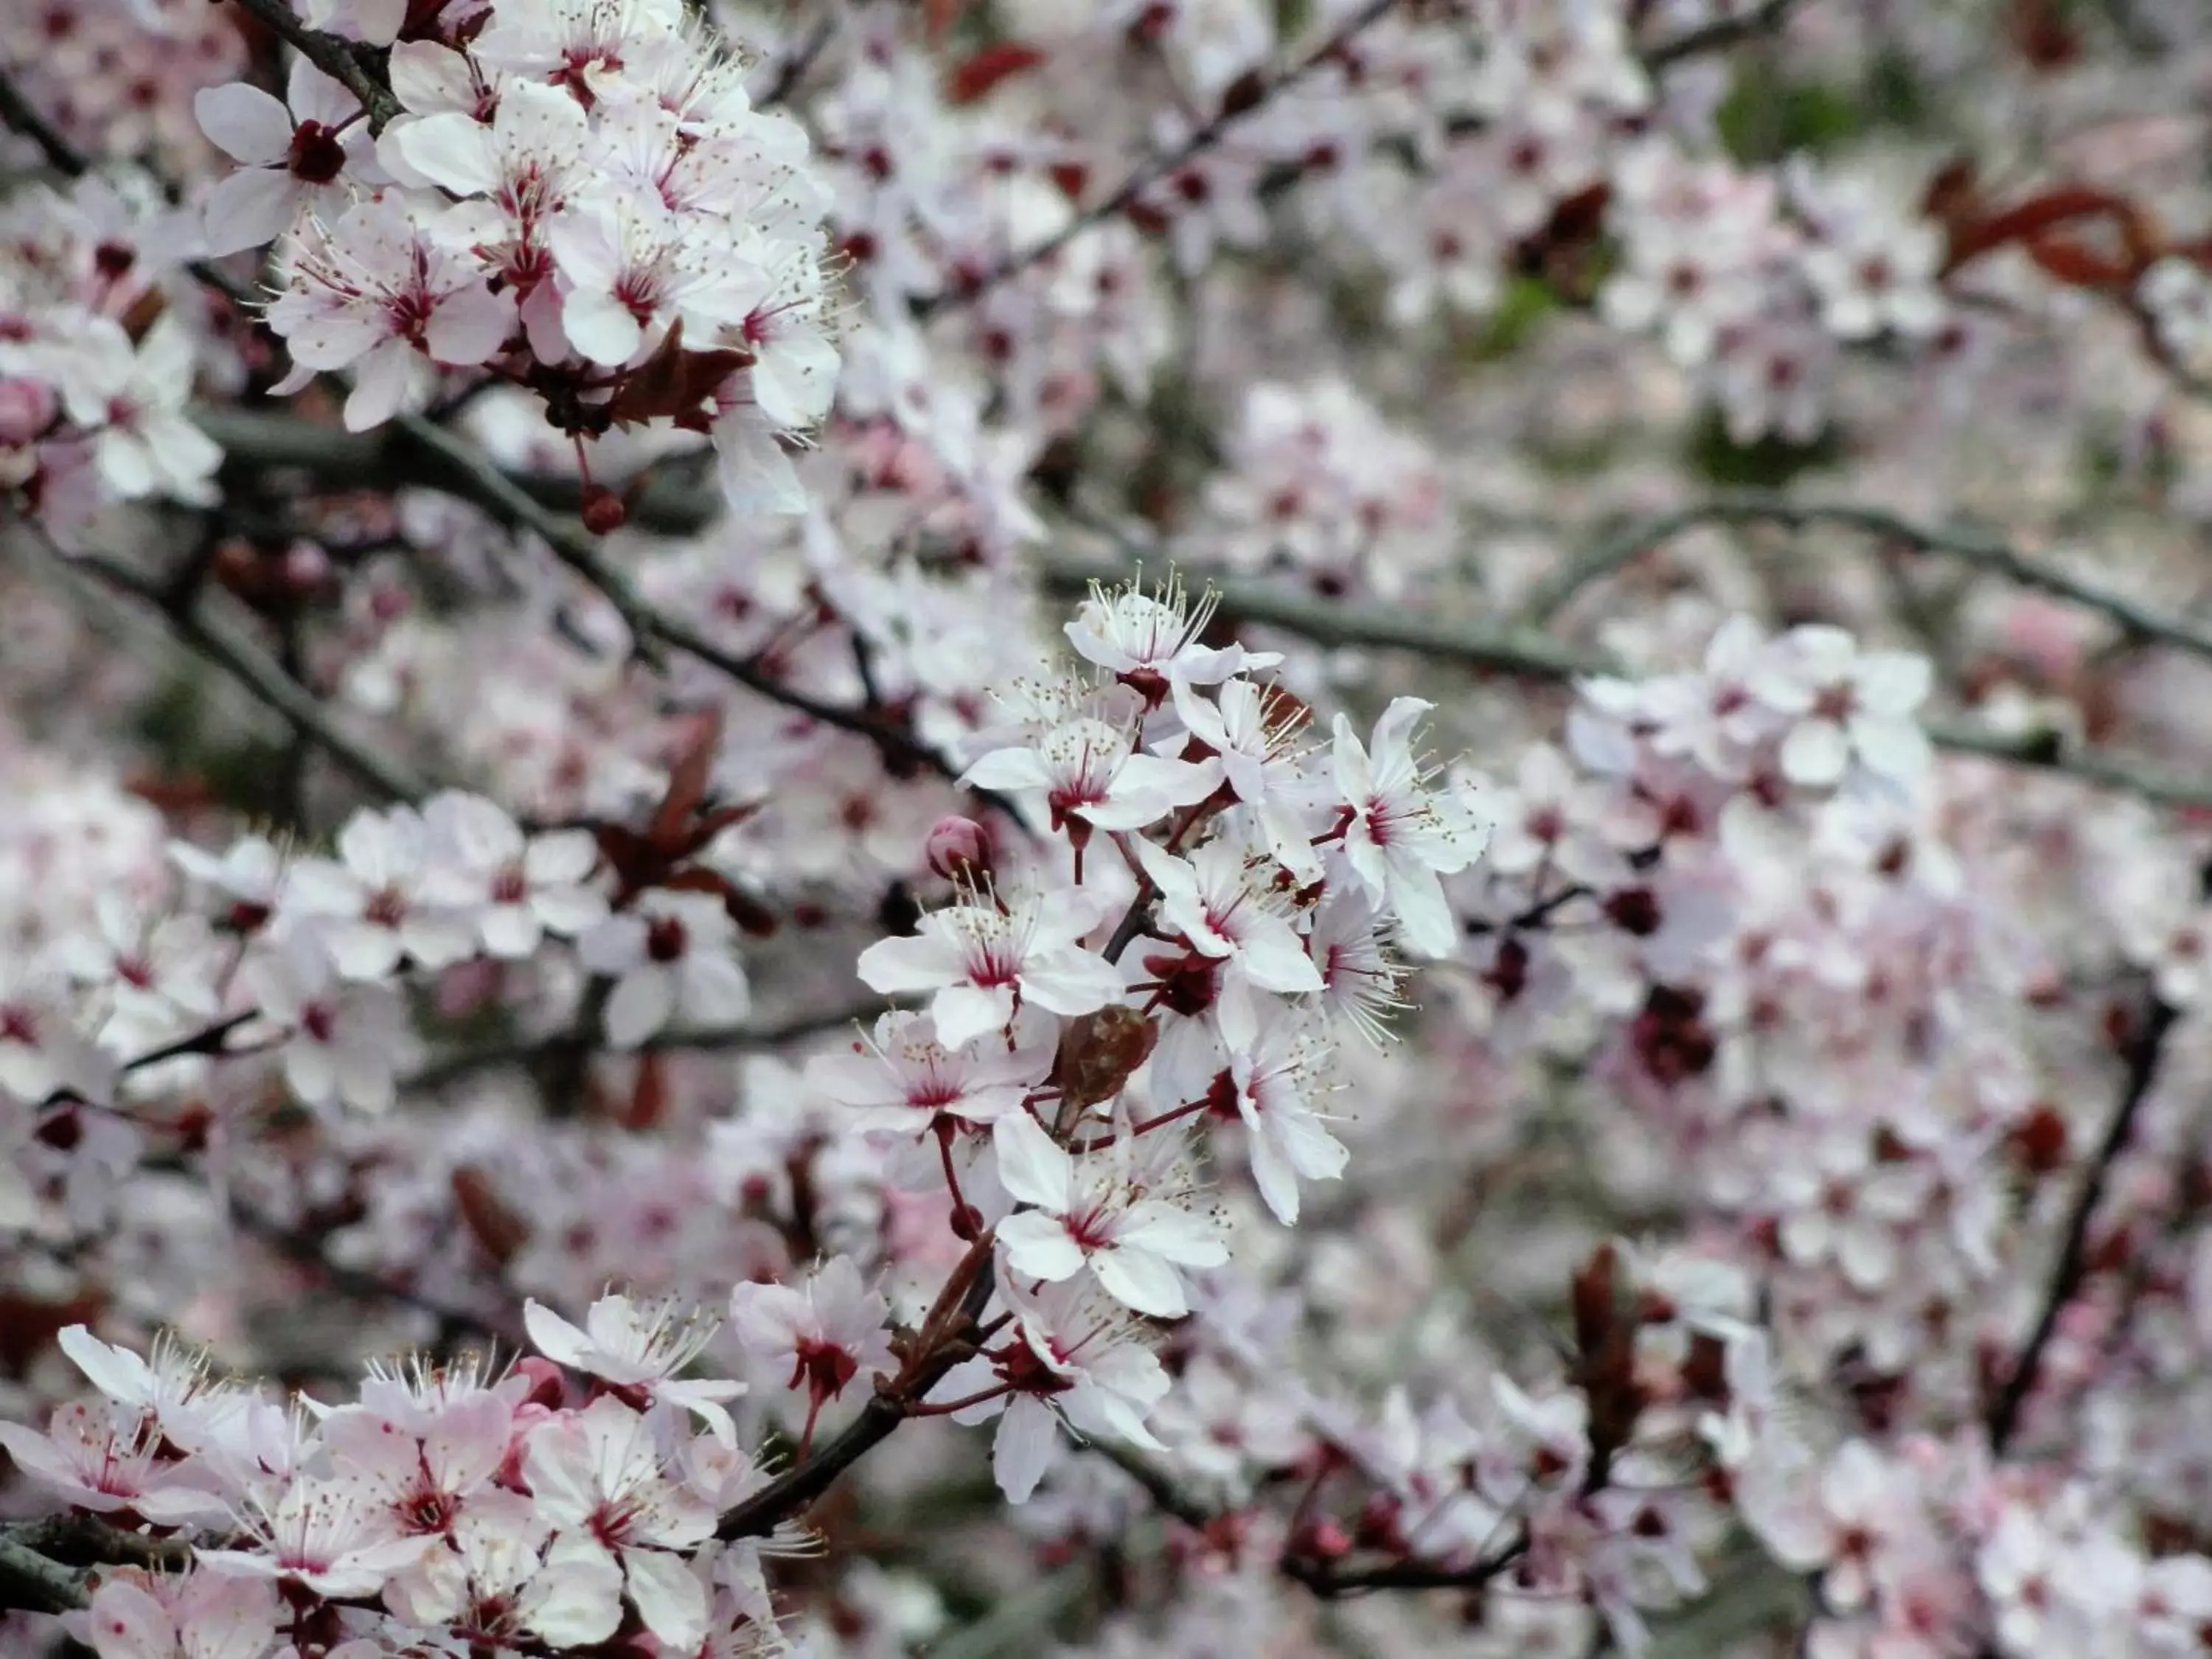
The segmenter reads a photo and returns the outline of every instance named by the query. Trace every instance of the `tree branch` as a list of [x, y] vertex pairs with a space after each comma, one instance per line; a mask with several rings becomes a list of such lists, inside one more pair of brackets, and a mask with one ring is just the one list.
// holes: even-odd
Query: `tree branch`
[[[1517, 1535], [1467, 1566], [1449, 1566], [1408, 1558], [1355, 1564], [1347, 1559], [1333, 1561], [1286, 1553], [1277, 1562], [1278, 1571], [1323, 1600], [1333, 1600], [1371, 1589], [1476, 1589], [1492, 1581], [1523, 1556], [1529, 1543], [1524, 1533]], [[1092, 1447], [1142, 1486], [1158, 1510], [1200, 1533], [1217, 1525], [1224, 1517], [1177, 1485], [1171, 1476], [1139, 1452], [1103, 1442]]]
[[85, 161], [66, 138], [40, 112], [6, 72], [0, 70], [0, 124], [27, 137], [40, 149], [52, 168], [73, 178], [85, 170]]
[[[1279, 627], [1324, 646], [1358, 646], [1404, 651], [1474, 669], [1548, 681], [1628, 672], [1602, 653], [1575, 647], [1533, 629], [1449, 619], [1391, 605], [1346, 603], [1297, 593], [1272, 585], [1233, 580], [1211, 581], [1223, 617]], [[2166, 806], [2212, 808], [2212, 780], [2201, 781], [2070, 744], [2055, 731], [2013, 735], [1932, 717], [1922, 722], [1932, 742], [1943, 750], [2069, 776]], [[1052, 556], [1044, 561], [1041, 576], [1048, 587], [1067, 594], [1084, 592], [1092, 582], [1127, 580], [1138, 571], [1134, 561]]]
[[2178, 1011], [2160, 1000], [2153, 1000], [2142, 1027], [2127, 1046], [2124, 1095], [2091, 1161], [2081, 1190], [2070, 1212], [2035, 1327], [1990, 1407], [1986, 1419], [1991, 1451], [2002, 1456], [2020, 1426], [2026, 1403], [2034, 1389], [2042, 1361], [2064, 1310], [2079, 1291], [2087, 1275], [2088, 1234], [2114, 1164], [2125, 1147], [2155, 1078], [2166, 1042], [2178, 1018]]
[[1323, 41], [1262, 85], [1251, 96], [1225, 102], [1217, 113], [1194, 130], [1178, 147], [1139, 163], [1109, 195], [1039, 243], [1014, 252], [980, 276], [914, 301], [914, 314], [924, 320], [947, 307], [966, 304], [1057, 253], [1085, 231], [1123, 211], [1152, 185], [1212, 148], [1236, 125], [1271, 102], [1274, 97], [1339, 54], [1353, 38], [1392, 10], [1397, 0], [1369, 0]]
[[1877, 507], [1849, 502], [1808, 501], [1765, 492], [1739, 492], [1711, 496], [1651, 519], [1640, 520], [1607, 537], [1543, 587], [1524, 610], [1524, 622], [1540, 626], [1550, 623], [1582, 590], [1685, 532], [1707, 525], [1767, 522], [1794, 531], [1826, 523], [1906, 544], [1922, 552], [1949, 557], [2108, 617], [2127, 635], [2212, 659], [2212, 630], [2154, 610], [2122, 594], [2105, 590], [2032, 558], [1999, 538], [1968, 529], [1921, 526]]
[[0, 1528], [0, 1610], [15, 1610], [41, 1613], [58, 1613], [85, 1606], [87, 1598], [79, 1574], [14, 1539], [9, 1528]]
[[295, 49], [311, 63], [350, 90], [362, 105], [372, 133], [379, 132], [402, 108], [368, 49], [326, 31], [308, 27], [292, 9], [289, 0], [233, 0], [236, 4]]
[[[889, 1000], [872, 994], [835, 1009], [794, 1016], [779, 1023], [659, 1031], [646, 1041], [636, 1053], [769, 1049], [867, 1019], [895, 1006]], [[434, 1060], [401, 1085], [407, 1090], [429, 1091], [445, 1087], [483, 1070], [526, 1062], [567, 1042], [593, 1041], [585, 1034], [570, 1031], [544, 1036], [514, 1039], [457, 1051]]]
[[[826, 702], [785, 683], [719, 644], [688, 623], [656, 609], [602, 555], [598, 540], [583, 525], [546, 503], [575, 496], [573, 481], [520, 477], [507, 473], [464, 441], [421, 416], [402, 416], [380, 432], [356, 435], [240, 411], [196, 410], [195, 422], [242, 462], [297, 467], [350, 487], [412, 486], [428, 489], [471, 502], [509, 531], [533, 534], [564, 564], [604, 596], [623, 618], [640, 653], [657, 662], [662, 647], [689, 654], [763, 697], [821, 723], [866, 739], [890, 757], [956, 781], [961, 770], [915, 736], [872, 711]], [[660, 493], [658, 514], [640, 514], [643, 526], [679, 532], [710, 523], [716, 512], [695, 492], [673, 484]], [[653, 506], [656, 493], [648, 488], [643, 500]]]
[[1648, 70], [1656, 73], [1674, 64], [1726, 48], [1779, 27], [1799, 0], [1765, 0], [1765, 3], [1739, 16], [1721, 19], [1686, 32], [1645, 52], [1641, 58]]
[[334, 720], [331, 711], [246, 633], [232, 626], [202, 602], [173, 606], [161, 588], [124, 565], [100, 556], [56, 554], [65, 569], [85, 572], [111, 588], [145, 603], [160, 615], [179, 641], [238, 683], [288, 723], [295, 733], [323, 748], [343, 767], [379, 796], [391, 800], [419, 801], [431, 793], [431, 787], [411, 769], [351, 735]]
[[190, 1564], [191, 1547], [181, 1540], [161, 1539], [126, 1531], [89, 1514], [62, 1514], [27, 1522], [0, 1524], [0, 1609], [56, 1614], [83, 1607], [88, 1600], [82, 1570], [104, 1565], [174, 1571]]

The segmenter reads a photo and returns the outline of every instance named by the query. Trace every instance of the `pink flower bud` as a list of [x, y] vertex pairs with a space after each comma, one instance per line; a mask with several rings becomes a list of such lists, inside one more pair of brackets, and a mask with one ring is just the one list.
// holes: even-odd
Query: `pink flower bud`
[[52, 390], [41, 381], [21, 378], [0, 379], [0, 447], [20, 447], [33, 442], [52, 426], [57, 414], [57, 402]]
[[550, 1360], [538, 1355], [525, 1355], [515, 1362], [514, 1370], [530, 1379], [532, 1386], [520, 1409], [533, 1406], [550, 1411], [560, 1408], [565, 1397], [567, 1388], [565, 1376], [560, 1367]]
[[926, 855], [930, 870], [949, 880], [978, 881], [989, 874], [992, 868], [994, 851], [990, 832], [975, 820], [957, 815], [947, 815], [933, 826], [927, 839]]

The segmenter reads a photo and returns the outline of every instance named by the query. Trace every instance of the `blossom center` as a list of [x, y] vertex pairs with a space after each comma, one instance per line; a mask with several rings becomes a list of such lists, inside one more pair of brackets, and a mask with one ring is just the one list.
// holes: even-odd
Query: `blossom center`
[[305, 183], [319, 185], [333, 182], [343, 170], [346, 159], [344, 149], [333, 129], [318, 121], [302, 121], [294, 131], [288, 155], [288, 167], [292, 175]]

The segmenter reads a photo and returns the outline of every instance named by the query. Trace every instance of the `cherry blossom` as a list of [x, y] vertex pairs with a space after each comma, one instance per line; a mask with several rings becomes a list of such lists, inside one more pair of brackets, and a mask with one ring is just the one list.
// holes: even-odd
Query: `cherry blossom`
[[346, 179], [373, 185], [382, 182], [359, 100], [303, 57], [292, 60], [284, 104], [246, 82], [204, 89], [193, 105], [200, 128], [242, 168], [218, 183], [204, 206], [210, 252], [219, 255], [265, 245], [283, 234], [306, 212], [335, 220], [350, 205]]
[[[609, 1561], [619, 1564], [627, 1595], [654, 1636], [678, 1648], [690, 1646], [704, 1635], [707, 1613], [705, 1592], [677, 1552], [699, 1544], [713, 1531], [714, 1515], [695, 1494], [665, 1477], [665, 1463], [647, 1420], [611, 1395], [597, 1401], [572, 1418], [544, 1423], [530, 1432], [522, 1468], [540, 1512], [562, 1534], [564, 1570], [599, 1576]], [[605, 1629], [611, 1633], [620, 1614], [609, 1595]]]
[[997, 1377], [1000, 1387], [987, 1401], [954, 1413], [962, 1420], [1000, 1419], [994, 1443], [994, 1474], [1010, 1502], [1025, 1503], [1059, 1455], [1062, 1424], [1077, 1434], [1108, 1435], [1143, 1446], [1158, 1444], [1143, 1421], [1151, 1406], [1167, 1392], [1168, 1376], [1121, 1310], [1079, 1278], [1027, 1294], [1011, 1283], [1000, 1286], [1015, 1316], [1015, 1335], [1006, 1346], [954, 1369], [942, 1389], [956, 1397], [971, 1392], [970, 1385]]
[[802, 1442], [807, 1441], [822, 1407], [842, 1397], [855, 1380], [892, 1370], [895, 1359], [886, 1338], [887, 1306], [881, 1294], [865, 1284], [857, 1267], [843, 1256], [823, 1262], [800, 1286], [754, 1283], [739, 1284], [732, 1291], [730, 1310], [732, 1331], [739, 1343], [775, 1372], [789, 1369], [785, 1388], [806, 1390], [807, 1412]]
[[525, 1320], [533, 1345], [555, 1361], [654, 1401], [665, 1401], [696, 1413], [726, 1445], [735, 1445], [735, 1427], [722, 1403], [745, 1392], [737, 1382], [682, 1378], [677, 1376], [704, 1352], [714, 1329], [688, 1319], [669, 1304], [641, 1304], [626, 1297], [609, 1294], [593, 1302], [581, 1329], [534, 1300], [525, 1302]]
[[1488, 823], [1466, 801], [1428, 787], [1429, 775], [1413, 753], [1416, 724], [1434, 706], [1415, 697], [1395, 699], [1376, 727], [1371, 749], [1361, 742], [1346, 716], [1339, 715], [1334, 728], [1334, 781], [1347, 813], [1343, 852], [1371, 902], [1389, 906], [1411, 945], [1434, 957], [1454, 948], [1449, 912], [1437, 877], [1462, 870], [1481, 854], [1489, 837]]
[[1048, 1282], [1062, 1282], [1089, 1268], [1109, 1294], [1139, 1314], [1176, 1319], [1188, 1311], [1186, 1293], [1176, 1268], [1218, 1267], [1228, 1261], [1228, 1251], [1204, 1219], [1164, 1197], [1151, 1195], [1125, 1155], [1096, 1154], [1073, 1159], [1024, 1112], [1001, 1118], [994, 1133], [1001, 1179], [1012, 1195], [1030, 1206], [1001, 1222], [997, 1231], [1014, 1273]]
[[698, 1027], [727, 1024], [744, 1014], [751, 999], [744, 969], [732, 951], [736, 932], [720, 901], [700, 894], [656, 890], [645, 895], [634, 909], [608, 916], [579, 939], [579, 955], [586, 968], [615, 981], [605, 1012], [608, 1036], [619, 1047], [635, 1048], [678, 1018]]
[[418, 350], [437, 363], [464, 368], [481, 363], [498, 349], [514, 324], [513, 296], [495, 292], [471, 263], [440, 245], [403, 197], [387, 193], [367, 197], [327, 226], [311, 221], [288, 270], [286, 285], [268, 309], [269, 325], [285, 340], [295, 366], [291, 382], [295, 388], [320, 372], [350, 368], [356, 382], [345, 404], [345, 424], [356, 431], [382, 424], [415, 399]]
[[922, 918], [921, 931], [910, 939], [881, 940], [859, 958], [858, 970], [864, 981], [884, 994], [929, 993], [937, 1042], [956, 1048], [1011, 1024], [1024, 1005], [1066, 1016], [1091, 1012], [1119, 996], [1121, 979], [1111, 966], [1079, 944], [1100, 921], [1099, 906], [1080, 891], [1060, 889], [972, 897]]

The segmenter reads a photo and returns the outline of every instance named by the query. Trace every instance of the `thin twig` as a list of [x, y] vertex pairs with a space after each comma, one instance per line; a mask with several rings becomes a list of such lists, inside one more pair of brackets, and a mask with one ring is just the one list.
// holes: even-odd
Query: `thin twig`
[[74, 178], [86, 168], [83, 158], [69, 142], [33, 105], [5, 70], [0, 70], [0, 124], [27, 137], [40, 149], [53, 169]]
[[[1279, 628], [1324, 646], [1358, 646], [1407, 652], [1481, 671], [1558, 681], [1626, 671], [1606, 654], [1565, 643], [1533, 629], [1453, 620], [1393, 605], [1353, 604], [1304, 595], [1263, 583], [1231, 580], [1210, 583], [1218, 596], [1219, 616]], [[1932, 742], [1940, 749], [2071, 777], [2168, 807], [2212, 808], [2212, 780], [2185, 776], [2070, 743], [2056, 732], [1996, 732], [1936, 717], [1921, 722]], [[1136, 561], [1052, 556], [1043, 564], [1045, 585], [1068, 594], [1087, 592], [1091, 582], [1127, 580], [1137, 572]]]
[[1229, 104], [1192, 131], [1179, 146], [1139, 163], [1115, 190], [1043, 240], [1012, 253], [982, 275], [915, 301], [915, 313], [924, 319], [947, 307], [966, 304], [1054, 255], [1090, 228], [1121, 213], [1151, 186], [1212, 148], [1235, 126], [1273, 101], [1274, 97], [1341, 53], [1352, 39], [1392, 10], [1398, 0], [1370, 0], [1322, 42], [1267, 82], [1254, 96]]
[[2002, 1456], [2019, 1428], [2027, 1401], [2034, 1391], [2043, 1358], [2063, 1313], [2080, 1290], [2087, 1271], [2089, 1230], [2100, 1204], [2112, 1166], [2125, 1148], [2155, 1079], [2166, 1038], [2178, 1020], [2178, 1010], [2155, 999], [2127, 1048], [2124, 1091], [2100, 1144], [2091, 1158], [2083, 1183], [2069, 1218], [2034, 1328], [1991, 1406], [1986, 1420], [1991, 1451]]
[[1765, 0], [1765, 3], [1739, 16], [1721, 19], [1686, 32], [1642, 53], [1642, 60], [1648, 70], [1656, 72], [1675, 63], [1721, 50], [1778, 28], [1799, 0]]
[[280, 664], [257, 642], [202, 603], [180, 609], [167, 605], [162, 588], [114, 561], [89, 555], [62, 557], [65, 568], [89, 574], [116, 591], [143, 602], [165, 619], [179, 640], [246, 689], [290, 726], [294, 732], [320, 746], [358, 780], [385, 799], [419, 802], [432, 793], [430, 786], [404, 763], [387, 756], [345, 731], [314, 693], [284, 672]]
[[350, 90], [362, 104], [373, 134], [403, 110], [379, 70], [374, 72], [364, 49], [333, 33], [308, 27], [293, 11], [289, 0], [234, 0], [236, 4], [292, 46], [315, 66]]
[[1798, 501], [1780, 494], [1746, 492], [1715, 495], [1632, 524], [1607, 537], [1542, 588], [1523, 610], [1525, 623], [1547, 625], [1584, 589], [1685, 532], [1706, 525], [1768, 522], [1792, 531], [1823, 524], [1842, 526], [1964, 562], [2104, 615], [2130, 635], [2212, 659], [2212, 630], [2149, 608], [2128, 597], [2079, 580], [2065, 571], [2034, 559], [1998, 538], [1968, 529], [1923, 526], [1875, 506], [1845, 502]]

